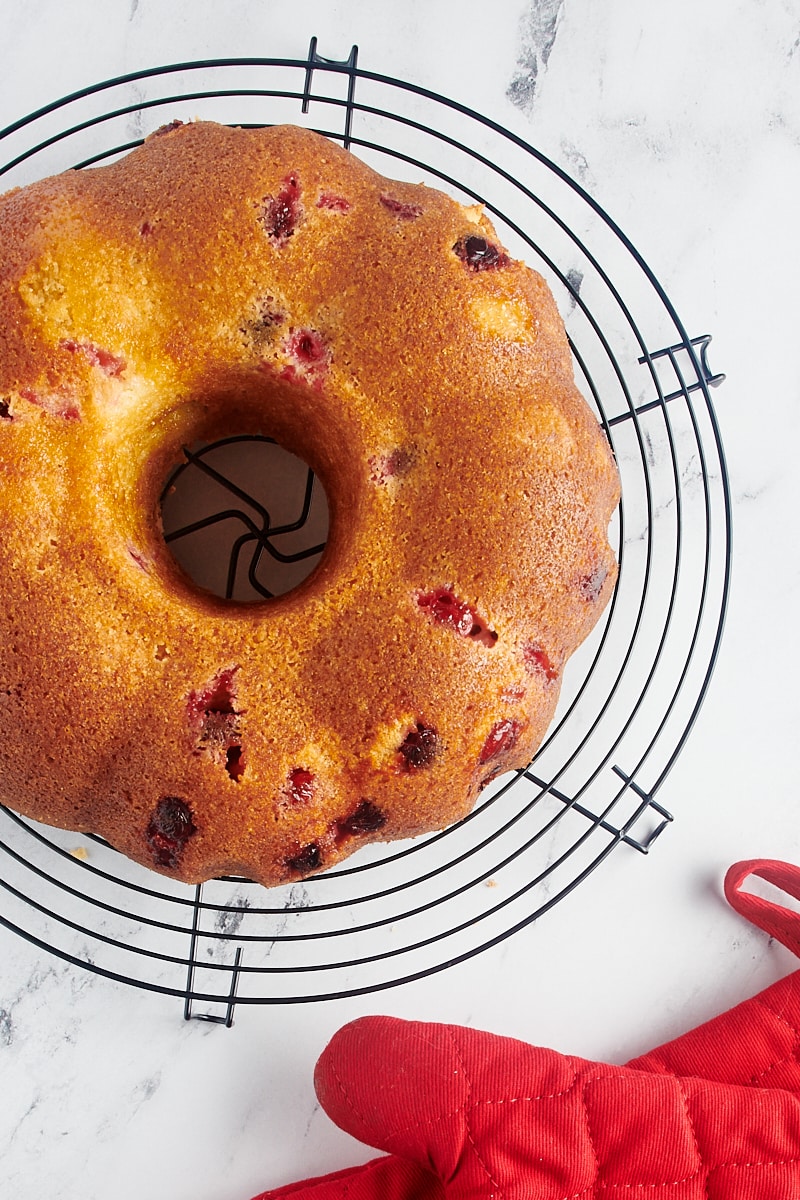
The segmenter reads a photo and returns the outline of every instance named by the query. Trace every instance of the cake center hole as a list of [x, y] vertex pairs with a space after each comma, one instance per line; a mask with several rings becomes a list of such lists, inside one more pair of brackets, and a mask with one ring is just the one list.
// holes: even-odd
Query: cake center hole
[[196, 585], [220, 598], [252, 604], [291, 591], [310, 575], [320, 560], [328, 536], [329, 518], [327, 498], [319, 479], [303, 461], [270, 438], [246, 435], [229, 437], [216, 442], [185, 447], [185, 461], [172, 472], [162, 493], [161, 510], [165, 541], [176, 562]]

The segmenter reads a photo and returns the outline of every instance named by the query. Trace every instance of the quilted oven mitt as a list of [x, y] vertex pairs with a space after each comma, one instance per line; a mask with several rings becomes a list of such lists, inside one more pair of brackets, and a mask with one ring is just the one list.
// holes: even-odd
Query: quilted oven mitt
[[[384, 1017], [362, 1018], [337, 1032], [317, 1063], [315, 1085], [322, 1106], [339, 1127], [385, 1154], [365, 1165], [261, 1194], [256, 1200], [542, 1200], [597, 1200], [611, 1196], [682, 1200], [800, 1200], [800, 970], [728, 1012], [622, 1067], [602, 1064], [458, 1026], [410, 1022]], [[754, 860], [731, 867], [724, 888], [732, 906], [800, 956], [800, 914], [741, 890], [745, 879], [756, 874], [800, 900], [800, 868], [774, 861]]]

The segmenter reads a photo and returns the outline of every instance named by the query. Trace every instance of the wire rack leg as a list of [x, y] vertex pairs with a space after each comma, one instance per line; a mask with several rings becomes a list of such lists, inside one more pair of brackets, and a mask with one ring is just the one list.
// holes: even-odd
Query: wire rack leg
[[196, 1019], [215, 1024], [223, 1025], [227, 1028], [232, 1027], [242, 956], [241, 946], [237, 947], [231, 973], [231, 981], [225, 1011], [223, 1015], [206, 1012], [200, 1013], [193, 1012], [195, 970], [198, 964], [197, 953], [198, 941], [201, 936], [200, 921], [202, 894], [202, 884], [198, 884], [195, 891], [185, 994], [184, 1013], [184, 1020]]
[[322, 57], [317, 52], [317, 39], [315, 35], [310, 41], [302, 102], [302, 113], [307, 113], [312, 99], [311, 88], [315, 68], [321, 65], [344, 69], [348, 75], [348, 87], [345, 114], [343, 145], [346, 150], [350, 148], [355, 88], [358, 45], [352, 45], [349, 57], [345, 60], [335, 60]]

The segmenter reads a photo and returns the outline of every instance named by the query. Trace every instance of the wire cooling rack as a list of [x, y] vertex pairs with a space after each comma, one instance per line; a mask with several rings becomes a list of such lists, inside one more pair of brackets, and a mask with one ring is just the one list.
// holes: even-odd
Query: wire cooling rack
[[[616, 592], [600, 624], [569, 665], [557, 718], [531, 766], [489, 785], [472, 814], [446, 831], [410, 842], [366, 847], [342, 868], [272, 891], [237, 878], [223, 878], [195, 888], [174, 883], [130, 863], [100, 841], [45, 828], [0, 808], [0, 921], [36, 945], [70, 962], [113, 979], [183, 1000], [184, 1015], [231, 1025], [236, 1004], [301, 1003], [368, 993], [417, 979], [478, 954], [532, 924], [617, 851], [646, 853], [673, 817], [655, 798], [695, 721], [718, 653], [730, 574], [730, 498], [722, 445], [709, 391], [723, 379], [708, 366], [709, 336], [690, 337], [653, 273], [620, 229], [571, 178], [513, 132], [440, 94], [358, 67], [356, 47], [344, 63], [320, 57], [313, 39], [306, 59], [233, 59], [174, 64], [115, 78], [58, 100], [0, 132], [0, 185], [11, 187], [62, 170], [110, 161], [138, 144], [149, 131], [174, 119], [206, 118], [237, 125], [305, 124], [340, 142], [384, 174], [444, 188], [463, 203], [483, 203], [508, 250], [546, 275], [568, 327], [578, 383], [610, 437], [622, 477], [622, 501], [611, 532], [621, 564]], [[239, 551], [248, 541], [259, 555], [267, 542], [247, 500]], [[202, 462], [205, 449], [186, 459]]]

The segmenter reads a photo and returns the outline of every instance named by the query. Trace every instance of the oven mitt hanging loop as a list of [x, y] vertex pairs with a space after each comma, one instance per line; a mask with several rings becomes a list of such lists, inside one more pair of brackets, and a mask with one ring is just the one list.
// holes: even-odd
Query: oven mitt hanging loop
[[[541, 1200], [608, 1200], [609, 1195], [663, 1197], [672, 1200], [798, 1200], [800, 1196], [800, 972], [796, 972], [741, 1005], [622, 1067], [594, 1062], [463, 1027], [370, 1016], [350, 1023], [336, 1034], [316, 1064], [315, 1085], [322, 1107], [341, 1128], [384, 1155], [360, 1167], [260, 1194], [257, 1200]], [[754, 860], [731, 867], [725, 882], [726, 897], [736, 910], [800, 955], [800, 913], [745, 891], [744, 882], [754, 874], [800, 900], [800, 869], [770, 860]]]

